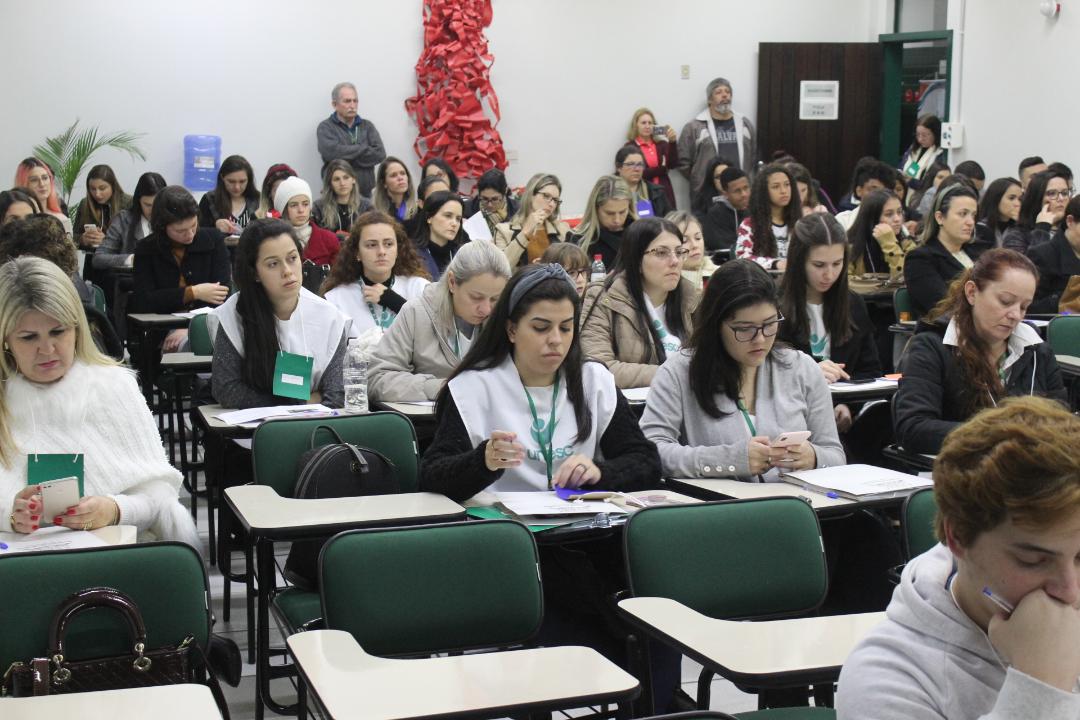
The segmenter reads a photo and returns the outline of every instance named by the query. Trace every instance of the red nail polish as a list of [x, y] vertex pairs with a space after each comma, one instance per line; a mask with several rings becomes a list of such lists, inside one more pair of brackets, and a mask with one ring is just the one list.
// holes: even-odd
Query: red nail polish
[[63, 521], [62, 517], [58, 517], [54, 519], [53, 524], [56, 525], [61, 525]]
[[33, 502], [28, 503], [28, 508], [31, 510], [36, 510], [37, 508], [37, 504]]
[[31, 516], [30, 519], [31, 521], [35, 521], [39, 520], [39, 516], [35, 515], [33, 516]]
[[40, 528], [39, 527], [37, 524], [31, 526], [31, 531], [35, 531]]
[[69, 509], [66, 514], [69, 515], [74, 515], [76, 514], [76, 510], [74, 509]]

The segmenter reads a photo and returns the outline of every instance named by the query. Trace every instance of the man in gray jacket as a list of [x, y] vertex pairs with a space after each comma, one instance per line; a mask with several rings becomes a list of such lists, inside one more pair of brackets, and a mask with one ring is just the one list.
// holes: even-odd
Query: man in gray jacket
[[336, 158], [346, 160], [356, 171], [360, 195], [370, 199], [374, 183], [374, 167], [386, 158], [386, 153], [380, 135], [372, 122], [358, 116], [358, 96], [356, 88], [352, 83], [344, 82], [334, 86], [331, 98], [334, 112], [319, 124], [316, 133], [318, 150], [323, 160], [323, 174], [328, 163]]
[[716, 78], [708, 84], [706, 91], [707, 107], [693, 119], [685, 124], [679, 136], [677, 146], [679, 161], [678, 168], [690, 182], [692, 196], [696, 193], [704, 178], [709, 161], [714, 157], [723, 157], [734, 163], [751, 177], [757, 160], [756, 134], [752, 123], [742, 115], [731, 110], [732, 90], [730, 82], [723, 78]]

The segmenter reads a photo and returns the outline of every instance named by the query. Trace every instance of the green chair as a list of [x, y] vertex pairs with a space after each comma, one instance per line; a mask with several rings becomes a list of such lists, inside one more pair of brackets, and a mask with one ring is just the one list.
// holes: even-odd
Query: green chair
[[[39, 657], [47, 650], [49, 625], [55, 608], [72, 593], [89, 587], [104, 586], [116, 589], [130, 596], [138, 605], [145, 621], [149, 647], [178, 646], [189, 634], [204, 648], [208, 647], [210, 630], [209, 593], [207, 577], [199, 554], [188, 545], [173, 541], [136, 545], [10, 555], [0, 559], [0, 587], [6, 588], [2, 602], [6, 622], [0, 636], [0, 668], [6, 669], [13, 662]], [[83, 659], [131, 652], [127, 642], [131, 631], [118, 613], [96, 610], [81, 615], [74, 620], [68, 636], [72, 659]]]
[[[827, 572], [818, 518], [809, 503], [795, 497], [707, 503], [649, 508], [633, 514], [624, 529], [624, 546], [630, 595], [671, 598], [708, 617], [723, 619], [771, 619], [812, 614], [824, 601], [827, 590]], [[770, 717], [811, 718], [829, 717], [816, 708], [784, 708], [785, 714], [761, 715], [754, 713], [739, 716], [759, 720]], [[698, 708], [708, 708], [713, 670], [705, 666], [698, 682]], [[808, 685], [792, 677], [791, 686]]]
[[[416, 492], [419, 484], [418, 449], [414, 427], [407, 417], [395, 412], [375, 412], [367, 414], [312, 418], [273, 418], [263, 423], [254, 431], [252, 448], [254, 481], [258, 484], [271, 486], [281, 497], [293, 497], [297, 478], [297, 463], [301, 455], [310, 449], [312, 432], [320, 425], [333, 428], [345, 442], [357, 444], [379, 451], [396, 466], [402, 492]], [[292, 632], [316, 626], [322, 616], [318, 593], [293, 587], [277, 589], [274, 578], [259, 578], [259, 583], [267, 583], [272, 599], [271, 608], [277, 618]], [[254, 576], [251, 549], [250, 544], [244, 548], [247, 565], [247, 602], [249, 647], [256, 647], [254, 611]], [[269, 647], [257, 647], [255, 660], [263, 672], [262, 678], [281, 677], [291, 673], [269, 665], [271, 653]], [[218, 545], [222, 560], [229, 558], [230, 544], [222, 525], [219, 521]], [[225, 572], [227, 565], [223, 564], [223, 595], [226, 603], [230, 597], [230, 579]], [[323, 432], [317, 435], [318, 444], [337, 442], [329, 433]]]
[[1047, 339], [1052, 350], [1057, 355], [1065, 355], [1080, 357], [1080, 316], [1072, 315], [1067, 316], [1063, 315], [1052, 319], [1047, 328]]
[[933, 548], [938, 542], [934, 532], [935, 517], [937, 509], [933, 488], [926, 488], [911, 494], [905, 501], [902, 508], [903, 542], [906, 559], [909, 560]]
[[906, 287], [902, 287], [895, 290], [893, 295], [894, 309], [894, 320], [899, 323], [902, 312], [907, 312], [912, 320], [917, 318], [911, 303], [910, 292]]
[[213, 354], [213, 342], [210, 336], [208, 327], [206, 314], [199, 314], [192, 317], [188, 329], [189, 331], [188, 336], [190, 343], [191, 351], [196, 355], [204, 355], [208, 356]]
[[93, 301], [93, 306], [101, 313], [106, 313], [106, 300], [104, 290], [95, 284], [88, 282], [87, 283], [92, 293]]
[[518, 645], [529, 641], [539, 629], [544, 612], [536, 545], [532, 533], [522, 524], [508, 519], [476, 522], [352, 531], [339, 534], [326, 543], [320, 557], [321, 610], [326, 628], [348, 631], [367, 653], [383, 656], [408, 656]]

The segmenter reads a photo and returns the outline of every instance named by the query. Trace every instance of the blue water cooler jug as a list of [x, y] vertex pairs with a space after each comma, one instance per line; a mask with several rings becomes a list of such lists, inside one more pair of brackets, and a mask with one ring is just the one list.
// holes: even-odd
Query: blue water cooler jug
[[184, 186], [191, 191], [208, 191], [214, 189], [220, 164], [221, 150], [221, 136], [209, 135], [185, 135], [184, 140]]

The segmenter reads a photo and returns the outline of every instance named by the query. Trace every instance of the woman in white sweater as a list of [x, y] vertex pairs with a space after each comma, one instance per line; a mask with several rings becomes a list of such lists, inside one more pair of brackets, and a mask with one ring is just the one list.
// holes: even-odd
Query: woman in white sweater
[[[181, 474], [167, 463], [154, 422], [131, 372], [100, 354], [93, 342], [81, 304], [69, 279], [53, 264], [37, 258], [22, 257], [0, 266], [0, 336], [3, 340], [0, 373], [0, 531], [29, 533], [43, 526], [58, 525], [81, 531], [119, 524], [137, 526], [140, 539], [177, 540], [200, 546], [192, 519], [177, 500]], [[83, 492], [80, 501], [58, 517], [43, 517], [41, 496], [28, 480], [50, 479], [38, 472], [48, 460], [71, 461], [72, 471], [56, 476], [77, 475], [83, 467]]]

